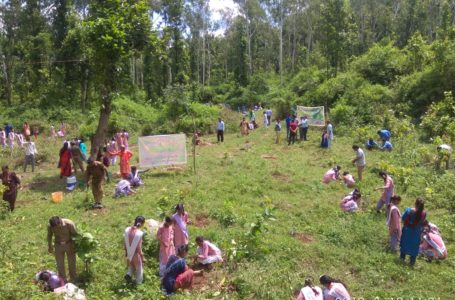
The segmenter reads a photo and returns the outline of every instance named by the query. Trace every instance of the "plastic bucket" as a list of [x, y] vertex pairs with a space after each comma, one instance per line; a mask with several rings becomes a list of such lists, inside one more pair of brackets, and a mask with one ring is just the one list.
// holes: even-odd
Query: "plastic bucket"
[[51, 194], [52, 198], [52, 201], [55, 203], [60, 203], [62, 201], [63, 197], [63, 192], [59, 191], [60, 192], [55, 192]]

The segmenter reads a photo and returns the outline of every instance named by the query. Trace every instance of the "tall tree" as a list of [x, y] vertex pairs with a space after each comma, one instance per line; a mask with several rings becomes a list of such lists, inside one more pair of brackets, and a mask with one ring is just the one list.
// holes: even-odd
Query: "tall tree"
[[100, 91], [100, 114], [98, 124], [95, 135], [92, 142], [91, 157], [93, 159], [104, 142], [112, 109], [113, 94], [118, 90], [121, 83], [121, 79], [124, 74], [122, 68], [124, 63], [134, 50], [141, 51], [146, 44], [148, 35], [147, 34], [150, 28], [147, 5], [146, 0], [96, 0], [91, 3], [89, 17], [85, 24], [85, 28], [87, 32], [87, 37], [90, 48], [92, 67], [94, 71], [96, 83]]

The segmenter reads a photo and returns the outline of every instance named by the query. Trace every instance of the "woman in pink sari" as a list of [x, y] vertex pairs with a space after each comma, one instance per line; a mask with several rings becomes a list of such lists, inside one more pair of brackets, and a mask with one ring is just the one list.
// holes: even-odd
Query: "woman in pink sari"
[[65, 142], [59, 153], [59, 161], [58, 166], [60, 169], [60, 177], [68, 177], [72, 175], [72, 164], [71, 166], [72, 159], [72, 155], [68, 146], [69, 142]]
[[145, 218], [141, 216], [137, 216], [135, 220], [134, 225], [125, 229], [124, 236], [124, 241], [125, 255], [127, 259], [128, 271], [124, 278], [128, 281], [131, 281], [133, 276], [133, 272], [135, 272], [135, 280], [136, 284], [141, 284], [143, 281], [143, 263], [145, 260], [142, 251], [142, 241], [144, 233], [141, 230], [145, 222]]
[[176, 249], [184, 245], [188, 245], [189, 237], [189, 236], [187, 228], [188, 219], [188, 215], [185, 211], [184, 206], [183, 204], [177, 204], [176, 209], [175, 207], [175, 212], [172, 217], [173, 217], [174, 222], [173, 226], [174, 232], [174, 245]]
[[346, 187], [350, 188], [354, 188], [355, 186], [355, 181], [353, 177], [349, 172], [345, 171], [343, 174], [343, 180], [346, 186]]
[[332, 181], [336, 181], [339, 177], [339, 173], [341, 169], [341, 167], [340, 166], [336, 166], [336, 167], [329, 169], [324, 176], [322, 180], [323, 183], [328, 184]]
[[345, 212], [354, 212], [358, 210], [360, 206], [361, 197], [361, 193], [358, 189], [354, 189], [354, 191], [353, 191], [345, 197], [343, 199], [340, 204], [341, 209]]
[[395, 195], [391, 197], [391, 201], [390, 205], [388, 209], [389, 212], [387, 218], [387, 223], [389, 230], [389, 243], [391, 250], [395, 252], [398, 251], [398, 247], [400, 242], [401, 236], [401, 213], [398, 206], [401, 201], [401, 197]]
[[168, 260], [171, 255], [175, 254], [175, 250], [173, 242], [174, 240], [173, 222], [170, 217], [166, 217], [164, 222], [159, 228], [157, 232], [157, 239], [160, 243], [160, 252], [159, 256], [160, 268], [160, 276], [163, 276], [165, 271]]
[[378, 200], [377, 205], [377, 211], [379, 212], [383, 206], [385, 204], [387, 208], [390, 203], [390, 200], [394, 193], [394, 183], [392, 177], [382, 170], [380, 173], [379, 171], [379, 175], [384, 181], [384, 186], [376, 188], [376, 190], [383, 190], [383, 192], [380, 199]]
[[434, 259], [442, 260], [446, 259], [448, 255], [446, 246], [439, 232], [434, 231], [428, 224], [424, 226], [424, 231], [422, 237], [422, 241], [419, 248], [419, 253], [424, 256], [430, 261]]

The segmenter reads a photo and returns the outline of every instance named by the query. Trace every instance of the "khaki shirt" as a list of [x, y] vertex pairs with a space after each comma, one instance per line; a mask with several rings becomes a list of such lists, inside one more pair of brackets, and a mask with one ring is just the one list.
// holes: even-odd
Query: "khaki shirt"
[[97, 161], [94, 161], [93, 164], [89, 164], [87, 167], [86, 172], [86, 182], [88, 183], [92, 177], [92, 182], [98, 182], [96, 183], [102, 182], [107, 174], [107, 170], [105, 166], [101, 162]]
[[75, 225], [71, 220], [67, 219], [61, 219], [62, 221], [62, 225], [60, 226], [50, 227], [52, 226], [48, 225], [48, 237], [47, 235], [49, 249], [50, 248], [52, 247], [52, 236], [54, 235], [55, 239], [54, 240], [54, 244], [64, 244], [72, 240], [72, 238], [76, 236], [77, 233]]
[[75, 159], [82, 159], [83, 155], [80, 149], [77, 145], [73, 145], [75, 146], [71, 146], [70, 150], [72, 154], [74, 160]]

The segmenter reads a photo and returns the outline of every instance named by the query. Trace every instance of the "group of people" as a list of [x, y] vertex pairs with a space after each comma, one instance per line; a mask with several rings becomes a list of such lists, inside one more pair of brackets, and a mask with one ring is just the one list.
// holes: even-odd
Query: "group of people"
[[[166, 294], [172, 294], [176, 288], [187, 288], [191, 287], [193, 275], [197, 274], [187, 266], [185, 259], [188, 253], [189, 233], [187, 227], [189, 223], [188, 215], [184, 208], [183, 204], [178, 204], [172, 217], [166, 217], [164, 222], [159, 228], [157, 232], [157, 238], [160, 243], [160, 256], [159, 254], [160, 268], [159, 273], [161, 277]], [[214, 263], [223, 262], [221, 250], [214, 244], [201, 236], [197, 236], [195, 240], [198, 246], [196, 255], [189, 257], [198, 268], [202, 266], [208, 266]]]
[[[215, 245], [201, 236], [197, 236], [195, 240], [198, 247], [196, 255], [188, 257], [189, 245], [189, 233], [187, 227], [189, 223], [188, 214], [185, 209], [183, 204], [177, 204], [175, 208], [175, 213], [170, 217], [165, 217], [164, 221], [159, 227], [156, 233], [156, 237], [159, 242], [160, 247], [159, 256], [159, 273], [161, 280], [163, 291], [166, 295], [172, 295], [178, 289], [186, 289], [191, 287], [195, 275], [201, 274], [201, 270], [195, 271], [188, 266], [187, 259], [193, 259], [194, 266], [199, 268], [199, 265], [206, 266], [218, 262], [223, 262], [222, 255], [220, 249]], [[143, 268], [144, 256], [142, 250], [142, 241], [144, 234], [142, 230], [146, 222], [145, 217], [139, 216], [135, 220], [133, 225], [125, 229], [124, 236], [125, 256], [127, 257], [128, 269], [125, 279], [140, 284], [143, 282]]]
[[386, 151], [390, 151], [394, 148], [391, 142], [391, 137], [392, 135], [390, 131], [386, 129], [382, 129], [377, 131], [377, 133], [379, 137], [382, 142], [382, 145], [379, 145], [373, 138], [369, 138], [365, 145], [368, 150], [378, 149]]
[[320, 284], [323, 286], [323, 289], [313, 284], [313, 278], [306, 278], [304, 284], [303, 288], [297, 291], [297, 300], [350, 300], [351, 298], [346, 284], [339, 280], [333, 278], [327, 275], [322, 275], [319, 279]]
[[[435, 259], [443, 259], [447, 257], [447, 251], [441, 235], [436, 225], [429, 223], [426, 219], [426, 213], [424, 209], [424, 201], [419, 197], [415, 202], [414, 208], [407, 208], [402, 216], [398, 206], [401, 201], [401, 197], [395, 194], [394, 189], [395, 188], [393, 178], [384, 171], [380, 171], [379, 176], [383, 181], [383, 185], [374, 189], [382, 191], [381, 196], [377, 202], [376, 209], [378, 213], [385, 207], [386, 215], [386, 223], [388, 227], [389, 235], [389, 245], [391, 250], [395, 252], [400, 250], [400, 259], [405, 260], [406, 255], [410, 255], [410, 264], [413, 266], [419, 253], [426, 257], [430, 260]], [[339, 180], [343, 180], [346, 187], [353, 188], [357, 185], [353, 176], [347, 172], [340, 174], [341, 166], [336, 166], [327, 171], [321, 181], [326, 184]], [[361, 192], [356, 188], [343, 198], [340, 203], [341, 209], [346, 212], [355, 212], [360, 208]], [[364, 151], [354, 144], [352, 148], [356, 153], [356, 157], [352, 161], [357, 167], [359, 176], [358, 181], [362, 180], [362, 174], [366, 164]]]

